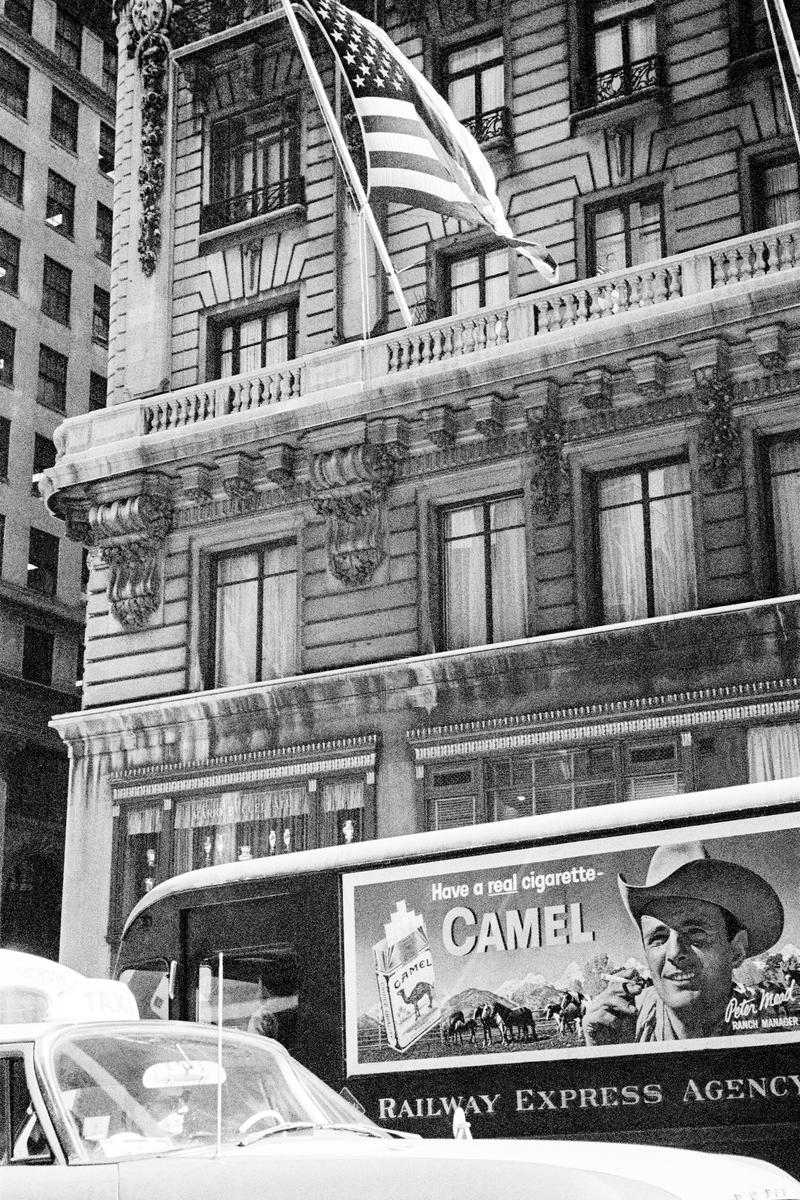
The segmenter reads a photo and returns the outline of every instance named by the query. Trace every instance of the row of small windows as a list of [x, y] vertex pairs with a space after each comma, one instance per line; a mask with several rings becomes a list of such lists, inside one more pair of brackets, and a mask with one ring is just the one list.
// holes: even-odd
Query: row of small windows
[[[0, 48], [0, 103], [16, 115], [24, 119], [28, 113], [29, 69], [4, 50]], [[53, 142], [74, 155], [78, 152], [79, 103], [54, 86], [52, 90], [50, 117], [50, 136]], [[113, 127], [101, 121], [99, 127], [98, 156], [98, 169], [109, 177], [113, 176], [115, 145], [115, 135]]]
[[[610, 624], [691, 611], [699, 606], [689, 466], [685, 460], [672, 460], [594, 477], [592, 502], [597, 624]], [[459, 649], [529, 636], [528, 579], [524, 506], [521, 494], [509, 494], [445, 508], [438, 515], [441, 649]], [[298, 547], [292, 539], [236, 550], [211, 558], [209, 576], [211, 618], [206, 658], [206, 686], [244, 684], [286, 676], [300, 670], [298, 643]], [[766, 448], [766, 499], [772, 532], [773, 569], [776, 594], [800, 592], [800, 436], [771, 439]]]
[[[71, 312], [72, 272], [61, 264], [45, 255], [43, 273], [41, 311], [57, 323], [66, 326], [70, 326]], [[108, 346], [110, 319], [110, 294], [95, 284], [93, 295], [92, 330], [92, 340], [102, 346]], [[11, 326], [0, 321], [0, 354], [3, 359], [3, 365], [0, 369], [0, 384], [9, 387], [13, 386], [16, 330]]]
[[[36, 400], [44, 406], [60, 413], [65, 412], [68, 390], [68, 357], [40, 342], [37, 391]], [[0, 386], [12, 387], [14, 383], [16, 336], [16, 330], [0, 320]], [[92, 370], [89, 377], [88, 412], [104, 408], [106, 397], [106, 378]], [[3, 467], [2, 444], [0, 439], [0, 468]], [[6, 473], [0, 469], [0, 478]]]
[[[57, 6], [52, 50], [63, 65], [77, 71], [82, 69], [82, 42], [83, 26], [75, 13], [61, 5]], [[33, 0], [5, 0], [4, 16], [29, 36], [33, 28]], [[111, 97], [116, 96], [117, 63], [116, 46], [113, 41], [103, 40], [102, 89]]]

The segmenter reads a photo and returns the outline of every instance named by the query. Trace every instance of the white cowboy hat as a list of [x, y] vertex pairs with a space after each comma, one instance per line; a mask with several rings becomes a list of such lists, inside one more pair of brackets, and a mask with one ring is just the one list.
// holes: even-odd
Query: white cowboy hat
[[628, 884], [620, 874], [618, 878], [619, 890], [626, 909], [637, 927], [645, 907], [653, 900], [669, 898], [683, 898], [704, 901], [725, 909], [748, 934], [748, 955], [759, 954], [773, 946], [781, 935], [784, 919], [783, 906], [774, 889], [760, 876], [746, 867], [711, 857], [703, 843], [699, 841], [660, 846], [653, 853], [644, 885]]

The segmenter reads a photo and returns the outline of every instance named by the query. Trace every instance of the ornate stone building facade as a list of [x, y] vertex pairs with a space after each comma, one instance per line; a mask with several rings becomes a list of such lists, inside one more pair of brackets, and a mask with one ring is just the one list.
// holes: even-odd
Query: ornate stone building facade
[[[417, 321], [405, 330], [371, 259], [359, 266], [358, 229], [280, 4], [117, 3], [120, 61], [109, 408], [67, 420], [57, 432], [58, 461], [41, 486], [69, 537], [90, 548], [91, 569], [83, 710], [54, 720], [71, 753], [62, 957], [93, 974], [103, 972], [127, 910], [156, 879], [209, 863], [332, 843], [799, 774], [800, 452], [800, 192], [788, 118], [760, 4], [722, 0], [697, 8], [679, 2], [387, 3], [371, 13], [447, 97], [484, 146], [515, 232], [547, 243], [564, 281], [552, 288], [507, 250], [455, 221], [392, 203], [377, 213]], [[350, 117], [322, 45], [314, 46], [331, 99]], [[370, 337], [362, 337], [360, 275], [368, 296]]]
[[80, 706], [86, 580], [81, 545], [65, 537], [63, 524], [47, 511], [36, 487], [36, 477], [55, 462], [54, 432], [62, 420], [105, 405], [109, 318], [117, 38], [105, 4], [46, 0], [5, 0], [0, 5], [0, 943], [57, 957], [68, 777], [67, 749], [48, 723], [53, 714]]

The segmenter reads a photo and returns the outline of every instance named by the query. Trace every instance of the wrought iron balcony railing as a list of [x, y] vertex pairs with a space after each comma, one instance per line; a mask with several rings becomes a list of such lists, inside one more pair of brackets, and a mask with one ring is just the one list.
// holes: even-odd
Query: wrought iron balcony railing
[[204, 233], [216, 230], [254, 218], [276, 212], [288, 207], [305, 204], [304, 181], [300, 176], [279, 180], [271, 184], [204, 206], [201, 212], [200, 232]]
[[582, 90], [581, 103], [583, 108], [591, 108], [607, 102], [627, 99], [661, 86], [663, 77], [663, 65], [660, 55], [652, 55], [643, 59], [592, 75], [582, 82]]
[[474, 136], [477, 142], [481, 144], [498, 139], [509, 141], [511, 131], [509, 110], [505, 105], [465, 119], [462, 122]]

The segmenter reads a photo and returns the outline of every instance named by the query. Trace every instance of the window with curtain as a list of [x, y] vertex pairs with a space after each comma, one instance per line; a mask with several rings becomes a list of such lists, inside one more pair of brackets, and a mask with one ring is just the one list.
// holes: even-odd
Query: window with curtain
[[754, 205], [754, 225], [756, 229], [766, 229], [800, 220], [800, 169], [796, 156], [754, 164], [753, 177]]
[[42, 294], [42, 312], [61, 324], [70, 325], [71, 292], [72, 272], [61, 264], [45, 256], [44, 260]]
[[697, 607], [697, 594], [689, 469], [687, 462], [674, 462], [600, 478], [597, 482], [597, 545], [604, 623], [612, 623], [686, 611]]
[[298, 669], [297, 640], [298, 603], [297, 594], [297, 549], [295, 541], [281, 541], [267, 545], [215, 556], [211, 563], [211, 586], [213, 613], [213, 687], [242, 684], [283, 677], [294, 673]]
[[498, 35], [450, 49], [445, 56], [444, 69], [447, 100], [454, 113], [480, 143], [508, 133], [507, 110], [505, 106], [504, 51], [502, 35]]
[[448, 285], [451, 316], [474, 312], [481, 308], [498, 306], [507, 303], [509, 296], [509, 270], [507, 249], [483, 251], [449, 259], [447, 265]]
[[164, 817], [162, 806], [151, 804], [126, 808], [121, 812], [123, 843], [120, 884], [121, 888], [120, 903], [122, 915], [126, 916], [141, 897], [153, 888], [159, 880], [159, 868], [162, 832]]
[[28, 68], [4, 50], [0, 49], [0, 103], [18, 116], [23, 118], [27, 117], [28, 104], [29, 72]]
[[309, 843], [310, 794], [304, 782], [255, 792], [234, 792], [179, 800], [175, 807], [174, 832], [174, 873], [222, 863], [238, 861], [307, 849]]
[[774, 555], [777, 587], [780, 594], [792, 594], [800, 592], [800, 434], [791, 437], [775, 439], [769, 443], [768, 451]]
[[0, 289], [16, 295], [18, 290], [20, 251], [21, 244], [18, 238], [0, 228]]
[[80, 70], [81, 58], [82, 25], [71, 13], [58, 4], [56, 10], [56, 20], [54, 44], [55, 53], [61, 62], [75, 70]]
[[63, 236], [74, 238], [75, 202], [75, 186], [50, 169], [48, 176], [47, 200], [46, 205], [46, 220], [49, 226]]
[[362, 840], [364, 835], [363, 821], [365, 804], [365, 786], [363, 778], [344, 778], [339, 780], [323, 783], [320, 790], [320, 800], [323, 822], [322, 845], [332, 845], [347, 844]]
[[747, 731], [748, 781], [754, 783], [800, 776], [800, 723], [786, 723], [782, 724], [754, 726]]
[[587, 262], [590, 275], [612, 272], [659, 259], [666, 253], [662, 198], [661, 192], [651, 190], [607, 204], [591, 207], [586, 210]]
[[276, 366], [294, 358], [296, 349], [296, 309], [294, 305], [280, 308], [273, 308], [218, 324], [216, 330], [216, 354], [212, 369], [215, 378], [225, 378]]
[[298, 107], [293, 99], [213, 122], [211, 129], [211, 168], [210, 201], [201, 212], [201, 233], [274, 212], [294, 204], [302, 203], [303, 185], [300, 173], [300, 124]]
[[25, 157], [24, 152], [0, 136], [0, 195], [18, 206], [23, 203], [24, 169]]
[[525, 637], [527, 632], [527, 571], [523, 501], [519, 494], [498, 499], [484, 500], [442, 512], [440, 532], [442, 556], [442, 618], [445, 648], [454, 649]]
[[69, 152], [77, 153], [79, 107], [77, 102], [54, 87], [52, 93], [51, 107], [50, 134], [51, 138]]
[[584, 34], [588, 43], [588, 51], [585, 57], [590, 69], [582, 84], [581, 105], [587, 107], [636, 95], [659, 84], [655, 6], [635, 0], [595, 0], [586, 9]]

